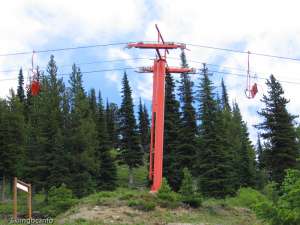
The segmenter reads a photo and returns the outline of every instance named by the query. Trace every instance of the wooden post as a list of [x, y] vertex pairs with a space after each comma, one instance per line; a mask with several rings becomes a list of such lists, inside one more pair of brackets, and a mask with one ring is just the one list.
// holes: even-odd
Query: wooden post
[[31, 219], [32, 217], [32, 195], [31, 184], [29, 184], [28, 187], [28, 218]]
[[2, 185], [2, 201], [5, 202], [5, 191], [6, 181], [5, 183], [6, 178], [4, 174], [3, 176]]
[[17, 179], [18, 178], [14, 177], [13, 188], [13, 218], [16, 219], [17, 219]]

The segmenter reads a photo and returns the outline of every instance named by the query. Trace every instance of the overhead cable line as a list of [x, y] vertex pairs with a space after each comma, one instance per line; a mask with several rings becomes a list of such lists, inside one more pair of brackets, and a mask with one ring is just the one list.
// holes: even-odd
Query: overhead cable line
[[[244, 51], [235, 49], [225, 48], [210, 46], [206, 45], [194, 44], [187, 44], [187, 45], [195, 47], [211, 49], [215, 50], [219, 50], [224, 51], [238, 53], [244, 54], [248, 54], [248, 51]], [[296, 58], [283, 56], [269, 54], [263, 53], [254, 52], [250, 51], [250, 54], [253, 55], [261, 56], [266, 57], [281, 59], [288, 60], [296, 61], [300, 61], [300, 58]]]
[[[81, 71], [82, 75], [83, 74], [99, 73], [104, 72], [119, 71], [134, 70], [140, 68], [138, 67], [126, 67], [122, 68], [105, 69], [99, 70], [85, 71]], [[240, 77], [246, 77], [246, 74], [228, 72], [224, 71], [213, 70], [209, 70], [209, 72], [214, 73], [224, 74], [237, 76]], [[300, 85], [300, 82], [297, 82], [285, 80], [277, 80], [282, 83], [287, 83], [296, 85]], [[66, 76], [70, 76], [71, 72], [69, 73], [65, 73], [57, 74], [57, 76], [61, 78]], [[5, 81], [11, 81], [19, 79], [17, 78], [8, 78], [6, 79], [0, 79], [0, 82]], [[265, 78], [257, 76], [250, 76], [253, 78], [263, 80], [267, 80], [267, 78]], [[201, 72], [197, 72], [196, 74], [202, 74]]]
[[[99, 73], [104, 72], [119, 71], [134, 70], [138, 68], [139, 67], [124, 67], [126, 68], [121, 68], [105, 69], [100, 70], [84, 71], [80, 71], [80, 73], [84, 74]], [[71, 72], [67, 73], [63, 73], [57, 74], [58, 78], [61, 78], [66, 76], [70, 76]], [[11, 81], [18, 80], [18, 78], [7, 78], [5, 79], [0, 79], [0, 83], [2, 81]]]
[[[91, 45], [86, 45], [71, 47], [58, 48], [50, 49], [38, 50], [34, 50], [35, 53], [43, 53], [54, 52], [63, 51], [74, 50], [92, 48], [100, 47], [104, 47], [120, 45], [126, 45], [129, 43], [127, 42], [120, 42], [118, 43], [97, 44]], [[197, 47], [223, 51], [238, 53], [244, 54], [248, 54], [248, 51], [238, 50], [239, 49], [226, 48], [218, 47], [207, 45], [196, 44], [192, 43], [188, 43], [187, 46]], [[288, 60], [296, 61], [300, 61], [300, 58], [289, 57], [264, 53], [254, 52], [250, 51], [250, 54], [260, 56], [274, 58]], [[16, 52], [6, 53], [0, 54], [0, 57], [11, 56], [21, 55], [32, 54], [33, 51], [19, 51], [21, 52]], [[145, 43], [150, 41], [144, 41]]]
[[[222, 71], [209, 70], [209, 72], [214, 73], [226, 74], [231, 75], [242, 77], [246, 77], [248, 75], [238, 73], [234, 73], [230, 72]], [[291, 84], [300, 85], [300, 82], [297, 82], [285, 80], [277, 80], [282, 83], [287, 83]], [[251, 76], [251, 78], [263, 80], [267, 80], [269, 78], [265, 78], [257, 76]], [[196, 74], [201, 74], [201, 72], [200, 72]]]
[[10, 56], [23, 55], [35, 53], [45, 53], [52, 52], [65, 51], [72, 50], [85, 49], [89, 48], [104, 47], [120, 45], [124, 45], [128, 43], [124, 43], [120, 42], [121, 43], [114, 43], [102, 44], [88, 45], [72, 47], [59, 48], [51, 49], [38, 50], [28, 51], [18, 52], [8, 53], [0, 54], [0, 57]]
[[[152, 58], [148, 57], [137, 57], [139, 58], [123, 59], [117, 59], [105, 60], [99, 61], [81, 62], [77, 63], [69, 64], [57, 65], [58, 69], [61, 68], [66, 67], [70, 67], [74, 64], [77, 66], [80, 65], [87, 65], [98, 64], [110, 62], [121, 62], [125, 61], [140, 60], [152, 60]], [[21, 67], [19, 69], [15, 68], [16, 69], [9, 69], [0, 71], [0, 73], [6, 73], [17, 72], [19, 71]], [[46, 67], [40, 67], [40, 69], [46, 69]], [[24, 68], [25, 70], [30, 68]]]

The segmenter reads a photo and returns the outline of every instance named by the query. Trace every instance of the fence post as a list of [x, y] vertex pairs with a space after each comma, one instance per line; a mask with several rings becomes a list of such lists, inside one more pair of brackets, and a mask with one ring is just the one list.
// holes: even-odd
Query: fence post
[[18, 178], [14, 177], [13, 188], [13, 218], [16, 219], [17, 219], [17, 179]]

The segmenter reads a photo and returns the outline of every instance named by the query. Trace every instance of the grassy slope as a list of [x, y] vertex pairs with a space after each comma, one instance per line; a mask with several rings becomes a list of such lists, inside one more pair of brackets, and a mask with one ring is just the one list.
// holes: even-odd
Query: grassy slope
[[[176, 205], [170, 204], [163, 208], [156, 196], [149, 193], [147, 189], [141, 188], [133, 190], [127, 188], [128, 176], [128, 169], [124, 166], [119, 166], [118, 171], [118, 185], [122, 187], [113, 192], [99, 192], [91, 195], [79, 200], [77, 204], [65, 213], [58, 216], [55, 220], [55, 224], [73, 225], [80, 224], [86, 225], [91, 224], [96, 225], [119, 224], [154, 225], [173, 223], [184, 223], [212, 225], [264, 225], [256, 219], [254, 214], [248, 209], [241, 207], [237, 204], [233, 204], [234, 201], [208, 199], [203, 202], [203, 206], [198, 209], [187, 208], [181, 205]], [[147, 169], [144, 167], [134, 170], [135, 183], [138, 188], [146, 185], [147, 181]], [[43, 205], [43, 195], [35, 194], [33, 201], [34, 203], [33, 210], [39, 210]], [[8, 215], [12, 212], [11, 204], [0, 204], [0, 213], [4, 213]], [[26, 197], [21, 195], [19, 212], [26, 212]], [[147, 207], [142, 210], [138, 207], [139, 203]], [[0, 219], [0, 225], [7, 223]], [[156, 208], [146, 208], [150, 205]]]
[[[140, 225], [145, 224], [154, 225], [173, 223], [184, 223], [212, 225], [263, 225], [255, 217], [255, 215], [248, 209], [237, 207], [230, 205], [225, 201], [219, 200], [209, 199], [204, 202], [202, 207], [198, 209], [193, 209], [182, 206], [171, 208], [160, 207], [158, 200], [155, 195], [149, 193], [145, 190], [132, 190], [121, 188], [113, 192], [101, 192], [94, 194], [82, 199], [79, 204], [71, 209], [65, 214], [58, 216], [56, 223], [68, 225], [75, 224], [132, 224]], [[147, 211], [139, 209], [135, 207], [129, 207], [133, 201], [142, 202], [142, 204], [150, 202], [155, 203], [155, 209]]]

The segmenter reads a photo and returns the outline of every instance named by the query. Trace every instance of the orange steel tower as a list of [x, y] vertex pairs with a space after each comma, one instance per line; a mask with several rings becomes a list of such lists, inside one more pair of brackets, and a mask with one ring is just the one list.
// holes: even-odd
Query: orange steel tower
[[[152, 108], [151, 138], [150, 147], [150, 159], [149, 174], [149, 178], [152, 183], [151, 190], [153, 192], [157, 192], [162, 184], [163, 154], [164, 128], [164, 116], [165, 94], [165, 73], [195, 73], [195, 69], [191, 68], [181, 68], [169, 67], [167, 64], [166, 57], [168, 50], [175, 49], [182, 49], [182, 50], [186, 48], [185, 44], [165, 42], [159, 30], [157, 25], [155, 25], [158, 33], [158, 42], [152, 43], [146, 43], [142, 42], [134, 43], [130, 43], [126, 46], [129, 48], [156, 49], [156, 58], [152, 67], [142, 67], [139, 72], [153, 73], [153, 85]], [[160, 49], [164, 50], [163, 56], [160, 52]]]

